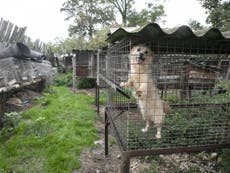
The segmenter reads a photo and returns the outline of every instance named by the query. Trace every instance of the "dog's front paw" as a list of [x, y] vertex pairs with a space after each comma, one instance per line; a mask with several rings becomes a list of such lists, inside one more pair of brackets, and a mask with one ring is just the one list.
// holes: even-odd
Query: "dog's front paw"
[[121, 82], [120, 85], [122, 87], [126, 87], [127, 85], [127, 83], [125, 82]]
[[144, 128], [140, 130], [143, 132], [144, 133], [148, 132], [148, 128]]
[[136, 96], [139, 97], [143, 96], [142, 95], [142, 91], [138, 90], [136, 92]]
[[161, 133], [158, 132], [155, 136], [158, 140], [159, 139], [161, 138]]

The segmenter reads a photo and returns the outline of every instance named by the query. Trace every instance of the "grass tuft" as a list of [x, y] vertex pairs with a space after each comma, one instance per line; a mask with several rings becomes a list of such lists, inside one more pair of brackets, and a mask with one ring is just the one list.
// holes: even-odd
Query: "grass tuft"
[[94, 102], [94, 97], [82, 94], [74, 95], [65, 87], [54, 87], [51, 92], [47, 92], [40, 98], [38, 98], [37, 103], [33, 108], [27, 111], [22, 114], [22, 119], [17, 128], [14, 129], [15, 133], [9, 138], [0, 139], [0, 172], [45, 172], [43, 173], [71, 172], [80, 167], [79, 155], [84, 148], [92, 146], [94, 141], [97, 137], [97, 132], [94, 126], [94, 122], [96, 117], [96, 112], [92, 109], [92, 105]]

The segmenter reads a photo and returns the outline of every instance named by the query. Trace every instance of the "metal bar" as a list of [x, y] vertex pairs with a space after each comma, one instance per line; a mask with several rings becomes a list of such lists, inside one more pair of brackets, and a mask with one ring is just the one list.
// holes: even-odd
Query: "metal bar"
[[[224, 106], [226, 107], [230, 107], [230, 103], [201, 103], [197, 104], [170, 104], [170, 107], [173, 108], [197, 108], [212, 107], [212, 108], [215, 107], [220, 107], [220, 108]], [[127, 107], [127, 104], [123, 104], [123, 106], [121, 102], [121, 104], [118, 104], [111, 106], [108, 107], [114, 109], [128, 110], [130, 108], [136, 108], [138, 107], [137, 104], [133, 103], [130, 103]]]
[[100, 88], [96, 83], [96, 88], [95, 86], [96, 90], [96, 98], [95, 102], [97, 109], [97, 115], [99, 115], [100, 111]]
[[104, 135], [105, 139], [105, 155], [107, 156], [109, 151], [108, 150], [108, 125], [109, 127], [108, 116], [107, 111], [105, 111], [105, 137]]
[[[123, 152], [125, 150], [125, 146], [123, 144], [121, 140], [121, 138], [117, 129], [113, 120], [109, 121], [111, 122], [113, 129], [114, 134], [115, 132], [115, 137], [118, 143], [118, 147], [119, 146], [121, 151]], [[109, 114], [108, 111], [109, 113], [108, 108], [107, 106], [105, 109], [105, 111], [107, 115], [107, 119], [110, 120]]]
[[188, 153], [204, 151], [214, 151], [218, 149], [225, 148], [230, 148], [230, 143], [226, 143], [228, 144], [212, 144], [208, 145], [192, 146], [181, 147], [171, 148], [160, 149], [144, 150], [134, 150], [124, 151], [123, 153], [129, 157], [141, 156], [154, 155], [164, 154], [181, 153], [186, 152]]
[[101, 78], [109, 85], [114, 89], [123, 95], [127, 98], [130, 99], [131, 98], [128, 94], [123, 91], [121, 87], [118, 86], [118, 84], [116, 84], [106, 77], [102, 76], [104, 75], [99, 74], [100, 78]]
[[74, 54], [72, 57], [72, 61], [73, 73], [72, 71], [73, 75], [72, 73], [73, 77], [72, 75], [73, 79], [73, 85], [72, 83], [73, 87], [72, 85], [73, 89], [73, 93], [77, 92], [76, 91], [76, 69], [77, 71], [76, 66], [76, 62], [77, 54]]
[[96, 82], [99, 87], [100, 85], [100, 75], [99, 77], [100, 69], [100, 55], [101, 51], [102, 50], [98, 49], [97, 54], [97, 78]]

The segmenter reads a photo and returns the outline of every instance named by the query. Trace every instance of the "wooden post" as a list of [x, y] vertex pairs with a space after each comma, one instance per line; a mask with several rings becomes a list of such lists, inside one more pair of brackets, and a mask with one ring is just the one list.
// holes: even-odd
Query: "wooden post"
[[76, 93], [76, 62], [77, 54], [75, 53], [76, 54], [72, 54], [72, 60], [73, 72], [72, 76], [73, 74], [73, 93]]
[[4, 93], [0, 93], [0, 129], [3, 128], [4, 125], [3, 122], [4, 113], [6, 100], [6, 94]]
[[94, 57], [94, 52], [91, 52], [91, 68], [90, 66], [91, 70], [91, 74], [90, 74], [93, 79], [95, 76], [95, 71], [94, 64], [95, 66]]

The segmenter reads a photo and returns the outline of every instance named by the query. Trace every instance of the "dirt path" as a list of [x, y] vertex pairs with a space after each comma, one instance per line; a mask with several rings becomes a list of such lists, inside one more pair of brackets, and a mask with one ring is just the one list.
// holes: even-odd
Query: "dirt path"
[[[109, 135], [109, 155], [105, 157], [104, 140], [104, 107], [100, 107], [100, 114], [96, 124], [96, 128], [98, 129], [99, 136], [98, 140], [94, 142], [96, 145], [96, 147], [89, 150], [84, 151], [80, 156], [81, 160], [81, 167], [80, 169], [75, 171], [74, 173], [118, 173], [120, 168], [121, 160], [121, 153], [119, 147], [116, 142], [116, 139], [111, 135]], [[151, 165], [140, 160], [141, 159], [133, 158], [135, 159], [131, 159], [131, 163], [130, 169], [132, 173], [139, 173], [146, 168], [147, 168]]]

